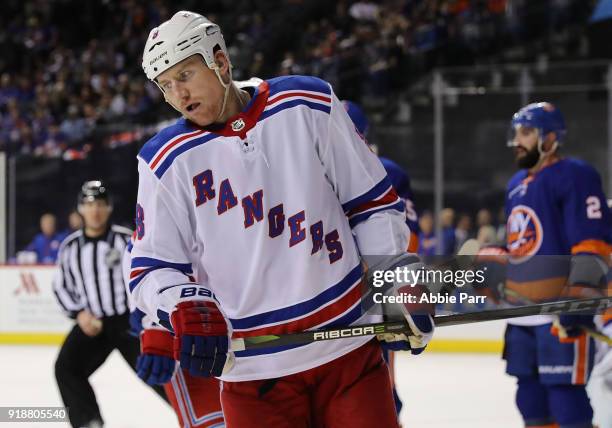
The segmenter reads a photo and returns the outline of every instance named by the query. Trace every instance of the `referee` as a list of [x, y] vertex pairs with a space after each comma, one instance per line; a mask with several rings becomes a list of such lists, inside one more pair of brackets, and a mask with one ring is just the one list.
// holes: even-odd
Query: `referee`
[[[126, 291], [122, 276], [121, 262], [123, 253], [131, 234], [130, 229], [108, 223], [113, 207], [107, 188], [101, 181], [88, 181], [83, 184], [78, 199], [78, 211], [84, 221], [84, 228], [69, 235], [61, 244], [58, 257], [59, 270], [53, 284], [55, 296], [65, 313], [76, 322], [60, 349], [55, 365], [55, 375], [64, 405], [69, 408], [69, 419], [73, 427], [103, 427], [103, 422], [94, 392], [88, 380], [89, 376], [99, 368], [114, 349], [118, 349], [126, 361], [134, 370], [139, 353], [139, 339], [129, 335], [129, 309]], [[156, 392], [165, 397], [159, 388]]]

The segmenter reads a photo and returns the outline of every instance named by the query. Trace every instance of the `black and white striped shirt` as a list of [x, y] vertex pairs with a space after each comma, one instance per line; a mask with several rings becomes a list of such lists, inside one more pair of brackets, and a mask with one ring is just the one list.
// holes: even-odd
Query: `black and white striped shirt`
[[58, 259], [59, 268], [53, 284], [54, 293], [61, 307], [71, 318], [75, 318], [79, 311], [86, 309], [99, 318], [123, 314], [129, 312], [128, 302], [121, 269], [122, 256], [131, 234], [129, 229], [116, 225], [112, 225], [105, 234], [97, 238], [89, 238], [84, 235], [83, 230], [76, 231], [67, 237], [62, 243], [59, 250]]

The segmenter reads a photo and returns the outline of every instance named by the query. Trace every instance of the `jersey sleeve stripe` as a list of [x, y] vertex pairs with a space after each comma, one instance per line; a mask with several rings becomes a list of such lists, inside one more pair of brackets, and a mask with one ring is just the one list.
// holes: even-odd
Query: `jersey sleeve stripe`
[[331, 95], [331, 87], [328, 82], [318, 78], [310, 76], [304, 76], [295, 75], [291, 76], [284, 76], [273, 78], [267, 81], [270, 88], [269, 95], [271, 99], [281, 92], [296, 91], [300, 91], [318, 93], [329, 95]]
[[153, 258], [143, 257], [134, 257], [131, 262], [130, 281], [129, 285], [130, 291], [133, 291], [136, 286], [150, 273], [156, 270], [165, 268], [177, 270], [188, 276], [193, 273], [191, 264], [189, 263], [182, 264], [169, 262]]
[[585, 240], [580, 242], [572, 247], [571, 252], [573, 255], [580, 254], [595, 254], [599, 255], [607, 260], [612, 252], [612, 246], [606, 242], [602, 240], [592, 239], [594, 240]]
[[369, 210], [383, 206], [391, 205], [398, 202], [400, 199], [399, 197], [393, 188], [388, 188], [386, 192], [381, 196], [374, 200], [369, 201], [365, 202], [349, 211], [346, 215], [350, 218], [358, 214], [369, 211]]
[[357, 265], [353, 270], [340, 281], [312, 298], [303, 302], [297, 304], [242, 318], [234, 319], [229, 319], [235, 332], [257, 329], [264, 327], [276, 325], [287, 322], [293, 322], [299, 319], [315, 314], [320, 311], [324, 310], [327, 305], [339, 299], [353, 289], [358, 285], [362, 275], [361, 265]]
[[139, 276], [144, 272], [148, 270], [149, 269], [143, 268], [141, 269], [135, 269], [130, 272], [130, 280]]
[[282, 100], [289, 98], [309, 99], [321, 101], [327, 104], [331, 104], [331, 98], [327, 95], [314, 92], [298, 91], [288, 91], [279, 93], [269, 99], [266, 104], [266, 110], [270, 106]]
[[191, 263], [175, 263], [153, 258], [145, 257], [134, 257], [131, 264], [132, 269], [140, 267], [161, 267], [172, 268], [180, 271], [187, 274], [192, 274], [192, 267]]
[[298, 98], [296, 99], [291, 99], [287, 101], [283, 102], [276, 106], [271, 108], [266, 108], [262, 114], [259, 119], [260, 121], [265, 119], [278, 113], [286, 109], [292, 108], [298, 106], [304, 106], [308, 107], [313, 110], [321, 111], [329, 114], [331, 110], [331, 104], [329, 105], [311, 101], [304, 99]]
[[167, 268], [165, 267], [152, 267], [147, 269], [139, 269], [138, 271], [130, 273], [129, 289], [131, 293], [145, 277], [150, 273], [156, 270]]
[[386, 175], [381, 181], [372, 188], [363, 194], [343, 203], [342, 206], [345, 213], [349, 213], [362, 205], [366, 204], [372, 201], [376, 201], [378, 199], [382, 197], [389, 192], [392, 188], [391, 182]]
[[381, 206], [353, 216], [354, 217], [349, 218], [349, 224], [351, 228], [353, 228], [360, 223], [364, 221], [376, 213], [387, 210], [396, 210], [403, 214], [404, 210], [404, 201], [399, 200], [394, 203]]
[[390, 209], [396, 210], [403, 213], [405, 209], [404, 203], [399, 197], [393, 188], [389, 188], [385, 194], [375, 200], [366, 202], [354, 208], [347, 214], [351, 228], [364, 221], [372, 215], [378, 212]]
[[152, 161], [150, 165], [151, 169], [155, 169], [157, 165], [164, 156], [165, 154], [184, 141], [201, 136], [206, 131], [200, 130], [196, 131], [179, 135], [166, 143], [163, 147], [155, 156]]
[[182, 141], [171, 149], [155, 159], [161, 159], [165, 156], [162, 160], [155, 162], [156, 168], [151, 168], [157, 177], [161, 178], [166, 171], [177, 157], [188, 150], [206, 143], [211, 140], [219, 137], [219, 135], [209, 133], [205, 133]]

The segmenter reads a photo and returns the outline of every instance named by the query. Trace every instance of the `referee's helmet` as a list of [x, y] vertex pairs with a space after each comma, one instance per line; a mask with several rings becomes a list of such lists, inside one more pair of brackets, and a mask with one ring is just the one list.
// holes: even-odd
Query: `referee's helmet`
[[102, 181], [98, 180], [90, 180], [92, 181], [87, 181], [83, 184], [79, 193], [77, 202], [79, 206], [80, 205], [87, 202], [91, 202], [97, 200], [102, 200], [107, 201], [108, 205], [112, 205], [112, 201], [109, 193], [106, 186]]

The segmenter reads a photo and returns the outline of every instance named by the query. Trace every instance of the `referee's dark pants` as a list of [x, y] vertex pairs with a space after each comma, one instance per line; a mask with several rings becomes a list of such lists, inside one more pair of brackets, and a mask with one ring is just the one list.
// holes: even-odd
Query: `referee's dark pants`
[[[70, 422], [73, 427], [82, 427], [96, 420], [103, 422], [93, 389], [88, 379], [104, 362], [108, 356], [114, 349], [118, 349], [127, 363], [135, 370], [137, 360], [140, 350], [139, 339], [129, 334], [129, 314], [102, 318], [103, 326], [101, 333], [94, 337], [89, 337], [76, 324], [65, 339], [55, 363], [55, 375], [57, 383], [64, 405], [69, 408], [68, 414]], [[154, 386], [155, 391], [167, 402], [162, 386]]]

